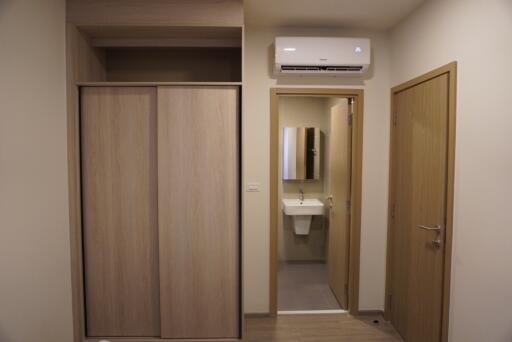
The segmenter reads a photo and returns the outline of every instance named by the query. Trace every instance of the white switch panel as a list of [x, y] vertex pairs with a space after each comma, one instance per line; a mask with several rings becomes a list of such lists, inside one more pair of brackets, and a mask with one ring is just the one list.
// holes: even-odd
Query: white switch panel
[[256, 182], [248, 182], [247, 185], [247, 192], [259, 192], [260, 190], [260, 183]]

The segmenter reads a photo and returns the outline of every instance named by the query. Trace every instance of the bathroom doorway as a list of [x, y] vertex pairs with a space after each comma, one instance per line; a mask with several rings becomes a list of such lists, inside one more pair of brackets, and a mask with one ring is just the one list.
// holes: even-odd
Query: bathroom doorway
[[349, 312], [357, 314], [358, 308], [361, 171], [362, 123], [363, 90], [333, 89], [322, 89], [276, 88], [271, 90], [271, 140], [270, 227], [270, 314], [333, 313]]

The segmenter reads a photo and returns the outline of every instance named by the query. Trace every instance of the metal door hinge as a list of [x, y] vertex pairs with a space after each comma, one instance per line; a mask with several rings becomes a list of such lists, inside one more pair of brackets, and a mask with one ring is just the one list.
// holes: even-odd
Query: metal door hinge
[[355, 100], [354, 98], [349, 98], [349, 104], [352, 105], [354, 104]]

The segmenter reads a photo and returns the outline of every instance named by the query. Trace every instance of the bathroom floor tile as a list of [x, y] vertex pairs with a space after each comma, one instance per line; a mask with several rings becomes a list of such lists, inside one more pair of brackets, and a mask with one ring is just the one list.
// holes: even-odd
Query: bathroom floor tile
[[278, 310], [283, 311], [308, 310], [333, 310], [342, 309], [331, 290], [328, 284], [327, 264], [320, 262], [312, 262], [308, 261], [304, 262], [289, 261], [287, 262], [280, 262], [278, 272]]

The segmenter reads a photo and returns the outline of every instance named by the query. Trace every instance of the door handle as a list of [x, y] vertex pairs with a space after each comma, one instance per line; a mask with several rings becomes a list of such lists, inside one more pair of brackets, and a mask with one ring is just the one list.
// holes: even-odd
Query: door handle
[[443, 229], [439, 226], [441, 225], [437, 225], [433, 227], [422, 225], [418, 225], [417, 227], [424, 230], [429, 231], [435, 231], [439, 232]]
[[[422, 225], [418, 225], [417, 227], [423, 230], [437, 232], [438, 235], [442, 233], [442, 229], [440, 225], [437, 225], [433, 227]], [[434, 249], [440, 249], [442, 244], [442, 240], [439, 237], [439, 235], [438, 236], [438, 238], [433, 240], [431, 240], [431, 244]]]

